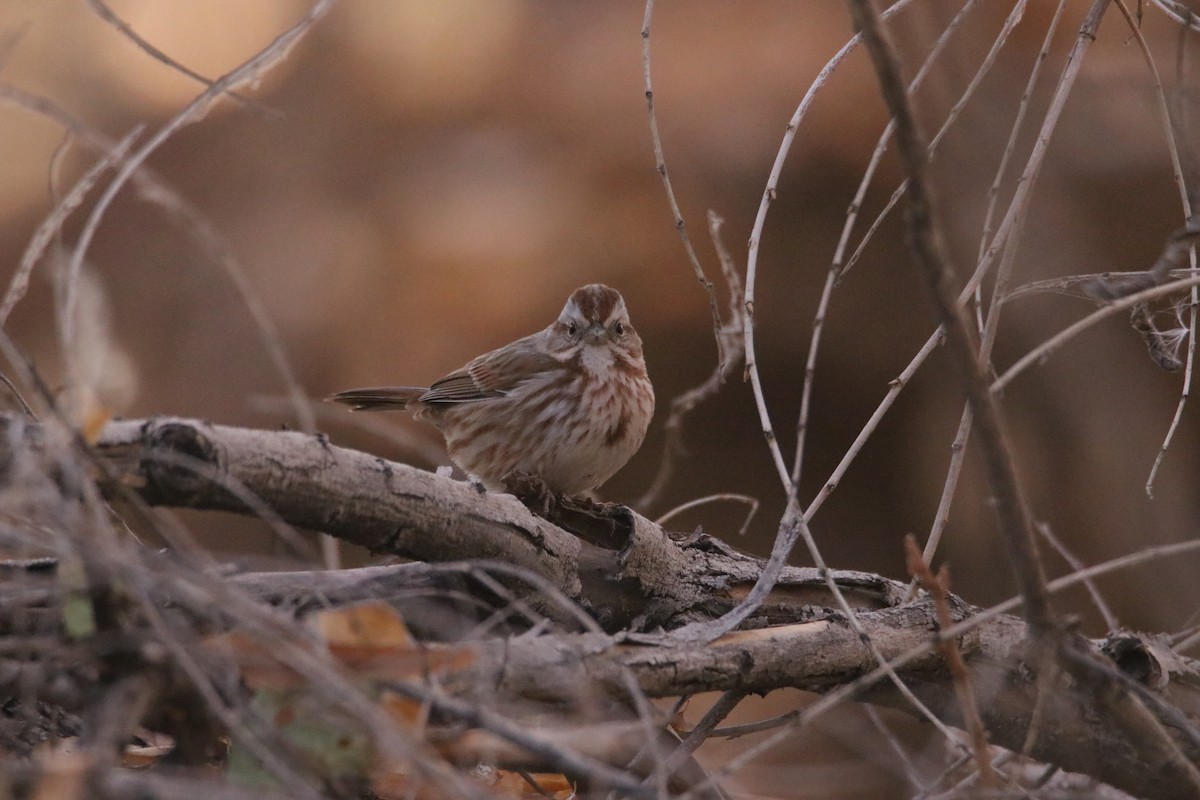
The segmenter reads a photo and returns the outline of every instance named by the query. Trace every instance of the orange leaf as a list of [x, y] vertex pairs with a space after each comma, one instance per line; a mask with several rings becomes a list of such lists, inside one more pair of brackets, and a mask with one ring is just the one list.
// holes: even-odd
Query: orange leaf
[[258, 639], [237, 631], [207, 637], [203, 642], [203, 647], [235, 662], [238, 666], [243, 681], [250, 689], [281, 689], [302, 686], [305, 682], [297, 672], [284, 663]]
[[343, 664], [352, 668], [359, 677], [370, 679], [402, 680], [435, 672], [466, 667], [474, 658], [474, 650], [465, 646], [426, 646], [415, 641], [399, 613], [384, 601], [373, 601], [315, 614], [312, 622], [318, 633], [323, 637], [332, 655]]
[[394, 718], [412, 727], [421, 721], [423, 714], [423, 704], [394, 692], [386, 690], [381, 693], [379, 701], [386, 712]]
[[401, 615], [387, 603], [380, 601], [372, 601], [314, 614], [312, 621], [317, 631], [333, 651], [343, 648], [351, 649], [362, 648], [384, 649], [413, 647], [415, 643]]

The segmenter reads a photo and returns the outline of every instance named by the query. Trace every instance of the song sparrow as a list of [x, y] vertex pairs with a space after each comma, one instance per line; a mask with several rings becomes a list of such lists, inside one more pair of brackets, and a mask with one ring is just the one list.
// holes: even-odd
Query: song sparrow
[[639, 449], [654, 409], [653, 388], [646, 371], [640, 338], [631, 324], [622, 295], [605, 285], [591, 284], [573, 291], [557, 320], [543, 330], [478, 357], [426, 388], [410, 387], [363, 388], [340, 392], [327, 399], [352, 406], [354, 410], [413, 409], [415, 418], [430, 421], [444, 433], [450, 460], [492, 490], [501, 489], [504, 476], [517, 469], [540, 478], [552, 492], [571, 495], [595, 488], [612, 476]]

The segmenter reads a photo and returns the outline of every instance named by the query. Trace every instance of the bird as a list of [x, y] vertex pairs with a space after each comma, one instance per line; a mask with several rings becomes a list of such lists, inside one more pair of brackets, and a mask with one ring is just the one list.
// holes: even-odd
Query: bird
[[654, 411], [654, 390], [646, 369], [641, 338], [633, 326], [621, 293], [605, 285], [594, 282], [572, 291], [557, 319], [544, 329], [481, 355], [426, 387], [398, 386], [353, 389], [332, 394], [327, 400], [351, 406], [355, 411], [410, 410], [416, 419], [432, 423], [443, 432], [450, 461], [489, 490], [503, 491], [505, 477], [519, 471], [540, 480], [548, 490], [563, 496], [581, 495], [601, 485], [626, 464], [642, 444]]

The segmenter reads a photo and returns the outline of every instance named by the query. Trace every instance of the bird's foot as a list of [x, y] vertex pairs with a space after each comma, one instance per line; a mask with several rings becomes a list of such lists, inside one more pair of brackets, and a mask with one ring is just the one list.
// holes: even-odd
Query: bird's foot
[[530, 473], [519, 470], [515, 470], [505, 475], [502, 481], [505, 491], [512, 494], [534, 513], [545, 518], [555, 506], [559, 499], [541, 478]]

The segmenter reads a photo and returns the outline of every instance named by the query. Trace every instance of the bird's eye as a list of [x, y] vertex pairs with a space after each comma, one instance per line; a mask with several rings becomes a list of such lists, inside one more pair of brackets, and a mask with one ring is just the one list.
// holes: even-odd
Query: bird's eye
[[624, 335], [626, 331], [626, 328], [624, 324], [618, 321], [614, 326], [614, 330], [617, 335]]
[[575, 322], [570, 322], [567, 327], [567, 331], [570, 336], [576, 335], [577, 331], [577, 326]]

